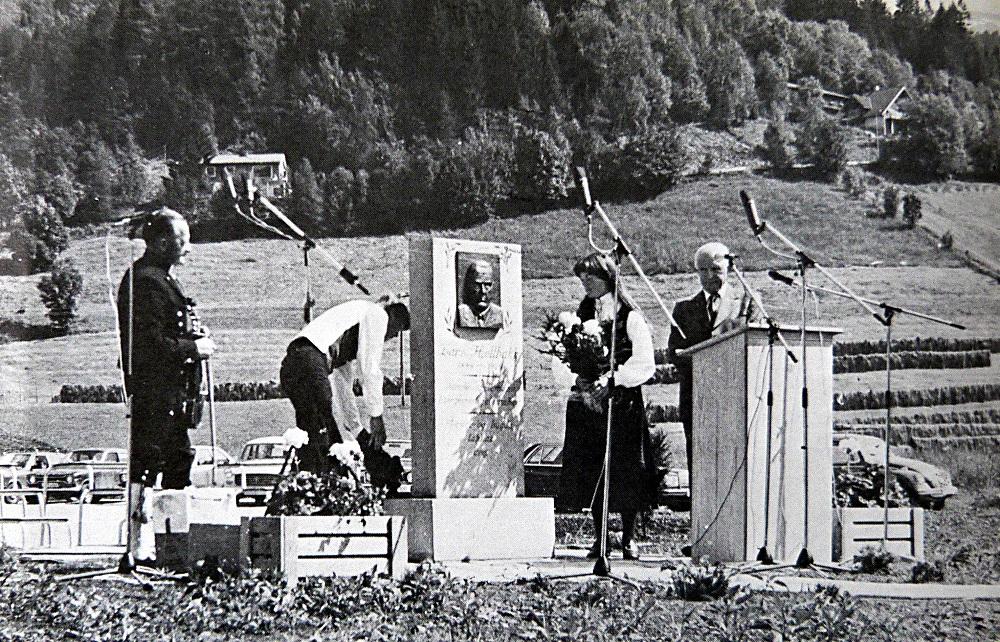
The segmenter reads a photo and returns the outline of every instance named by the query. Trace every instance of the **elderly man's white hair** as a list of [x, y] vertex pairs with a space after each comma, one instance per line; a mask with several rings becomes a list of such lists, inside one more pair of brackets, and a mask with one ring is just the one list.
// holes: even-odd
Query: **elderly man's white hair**
[[714, 263], [725, 260], [725, 256], [729, 253], [729, 248], [720, 242], [709, 242], [699, 247], [695, 254], [694, 261], [694, 265], [697, 270], [699, 263]]

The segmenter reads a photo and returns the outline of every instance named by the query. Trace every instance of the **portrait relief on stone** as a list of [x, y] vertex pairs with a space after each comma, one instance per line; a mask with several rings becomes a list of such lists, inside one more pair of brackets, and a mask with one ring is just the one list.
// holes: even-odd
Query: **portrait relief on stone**
[[456, 258], [457, 322], [458, 328], [477, 328], [495, 330], [502, 328], [504, 324], [500, 275], [500, 256], [481, 253], [470, 253], [458, 252]]

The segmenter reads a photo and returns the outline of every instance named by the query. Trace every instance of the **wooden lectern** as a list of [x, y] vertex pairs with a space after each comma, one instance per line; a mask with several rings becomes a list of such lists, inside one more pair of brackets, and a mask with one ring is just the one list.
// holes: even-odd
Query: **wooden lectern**
[[[705, 556], [715, 562], [755, 560], [763, 545], [775, 561], [794, 563], [805, 545], [816, 563], [830, 563], [832, 551], [832, 342], [839, 329], [808, 327], [806, 331], [806, 377], [808, 393], [808, 450], [804, 449], [800, 329], [791, 327], [779, 328], [799, 363], [793, 362], [777, 339], [770, 348], [767, 325], [752, 324], [705, 340], [679, 354], [692, 360], [693, 381], [692, 552], [695, 559]], [[772, 381], [771, 438], [768, 452], [768, 401], [769, 377]], [[802, 474], [808, 456], [808, 480]], [[769, 488], [767, 470], [770, 453]], [[769, 510], [765, 516], [765, 495]]]

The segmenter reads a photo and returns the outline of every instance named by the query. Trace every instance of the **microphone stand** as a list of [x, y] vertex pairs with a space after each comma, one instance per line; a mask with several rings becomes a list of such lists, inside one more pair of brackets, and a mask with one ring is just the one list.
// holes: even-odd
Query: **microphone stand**
[[585, 203], [584, 213], [587, 219], [588, 229], [588, 239], [591, 246], [598, 251], [607, 252], [595, 244], [593, 237], [593, 227], [592, 216], [594, 212], [598, 214], [607, 228], [615, 243], [616, 265], [620, 264], [621, 256], [627, 256], [633, 268], [651, 293], [672, 326], [686, 339], [685, 334], [673, 317], [670, 311], [634, 256], [625, 244], [617, 229], [606, 214], [598, 201], [592, 200], [585, 170], [581, 167], [575, 167], [575, 177], [584, 195]]
[[806, 318], [808, 279], [807, 270], [814, 267], [835, 284], [850, 298], [863, 307], [875, 318], [884, 323], [884, 319], [866, 302], [862, 301], [852, 290], [838, 280], [825, 268], [809, 256], [798, 246], [773, 225], [759, 219], [753, 201], [745, 191], [741, 191], [740, 196], [748, 216], [752, 230], [758, 241], [769, 251], [784, 257], [767, 246], [760, 237], [764, 231], [769, 231], [780, 241], [793, 252], [797, 260], [801, 277], [801, 312], [800, 345], [802, 354], [801, 367], [802, 386], [801, 397], [803, 439], [801, 448], [803, 452], [803, 545], [795, 564], [797, 568], [807, 568], [814, 565], [814, 559], [808, 549], [809, 535], [809, 485], [808, 481], [809, 463], [809, 450], [808, 446], [809, 430], [808, 414], [809, 410], [808, 397], [806, 329]]
[[[776, 563], [768, 550], [772, 447], [774, 391], [773, 377], [774, 371], [774, 344], [776, 338], [781, 342], [789, 359], [794, 362], [798, 361], [781, 333], [778, 326], [768, 312], [757, 292], [751, 288], [741, 272], [735, 265], [735, 255], [726, 255], [730, 271], [734, 274], [746, 293], [750, 296], [753, 304], [757, 306], [768, 327], [768, 357], [767, 425], [765, 471], [764, 516], [764, 534], [763, 543], [758, 552], [756, 560], [761, 563], [770, 565]], [[748, 431], [746, 449], [749, 450], [749, 442], [750, 436]]]
[[[323, 247], [319, 245], [291, 220], [276, 206], [254, 189], [252, 184], [248, 179], [247, 192], [247, 198], [250, 204], [250, 213], [244, 212], [240, 206], [240, 198], [238, 194], [231, 174], [228, 169], [222, 168], [230, 196], [233, 198], [235, 211], [242, 217], [261, 227], [289, 240], [304, 242], [303, 249], [306, 254], [306, 265], [308, 269], [308, 250], [315, 249], [332, 263], [342, 279], [349, 284], [357, 288], [366, 295], [371, 295], [369, 289], [362, 283], [354, 273]], [[258, 217], [253, 212], [253, 203], [259, 203], [272, 214], [284, 223], [296, 236], [292, 236], [277, 228]], [[307, 284], [307, 306], [311, 303]]]
[[[892, 325], [896, 314], [904, 314], [965, 331], [965, 326], [952, 321], [907, 309], [884, 302], [858, 296], [861, 301], [880, 308], [884, 312], [879, 319], [885, 329], [886, 355], [886, 386], [885, 390], [886, 426], [884, 433], [885, 449], [884, 461], [883, 514], [883, 535], [882, 542], [883, 548], [887, 548], [889, 516], [889, 496], [890, 444], [893, 401], [892, 396], [892, 370], [891, 366], [892, 348]], [[809, 291], [826, 293], [843, 298], [854, 299], [849, 294], [820, 286], [800, 284]], [[768, 275], [775, 280], [790, 285], [796, 286], [800, 285], [792, 279], [772, 270]]]
[[615, 267], [615, 278], [613, 286], [612, 321], [611, 344], [609, 354], [608, 404], [605, 434], [604, 457], [601, 474], [603, 480], [601, 509], [599, 517], [598, 548], [598, 557], [593, 570], [593, 574], [600, 577], [609, 577], [611, 572], [607, 548], [609, 488], [610, 484], [610, 446], [614, 412], [615, 370], [617, 366], [616, 360], [618, 315], [621, 286], [621, 257], [628, 256], [632, 263], [660, 304], [672, 324], [676, 326], [676, 322], [643, 272], [623, 239], [596, 201], [592, 201], [584, 168], [576, 167], [576, 174], [584, 194], [586, 207], [585, 211], [588, 228], [588, 242], [595, 251], [606, 253], [610, 251], [599, 246], [594, 242], [592, 212], [597, 211], [614, 239], [615, 247], [609, 252], [613, 255]]

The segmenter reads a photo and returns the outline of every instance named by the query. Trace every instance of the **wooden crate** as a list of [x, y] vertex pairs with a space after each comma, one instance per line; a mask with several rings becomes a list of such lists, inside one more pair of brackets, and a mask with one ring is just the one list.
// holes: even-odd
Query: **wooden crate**
[[251, 567], [276, 570], [292, 585], [301, 577], [314, 576], [351, 576], [373, 571], [400, 579], [405, 574], [407, 557], [407, 527], [405, 518], [398, 516], [268, 516], [243, 518], [240, 535], [240, 560]]
[[[840, 535], [839, 539], [841, 560], [849, 560], [866, 546], [873, 547], [881, 546], [884, 534], [884, 507], [866, 507], [864, 508], [841, 508], [837, 509]], [[922, 560], [925, 560], [923, 523], [924, 511], [920, 508], [889, 508], [887, 550], [896, 555]]]

